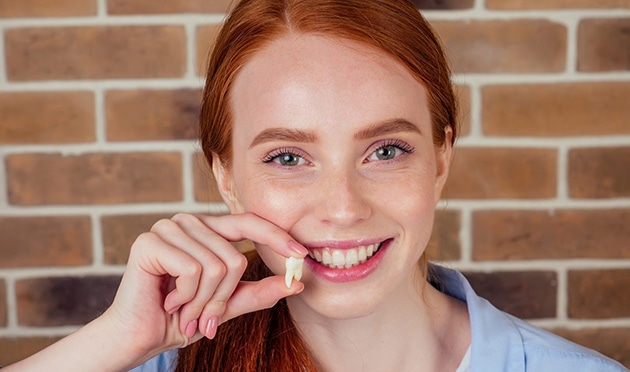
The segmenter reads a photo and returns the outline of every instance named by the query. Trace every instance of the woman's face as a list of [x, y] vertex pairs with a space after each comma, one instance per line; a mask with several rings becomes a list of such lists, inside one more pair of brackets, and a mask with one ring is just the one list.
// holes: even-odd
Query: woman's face
[[[356, 317], [375, 311], [383, 302], [392, 300], [394, 296], [407, 296], [410, 288], [416, 288], [418, 269], [417, 261], [424, 251], [431, 233], [435, 206], [446, 178], [451, 146], [436, 150], [432, 142], [432, 131], [426, 91], [401, 64], [383, 53], [352, 42], [312, 35], [287, 35], [273, 42], [255, 54], [237, 75], [231, 93], [233, 125], [233, 157], [230, 169], [219, 168], [219, 184], [232, 212], [252, 212], [280, 226], [311, 251], [311, 256], [305, 260], [303, 281], [306, 290], [289, 301], [293, 307], [313, 310], [322, 315], [334, 318]], [[264, 246], [258, 246], [259, 254], [274, 273], [284, 274], [285, 259]]]

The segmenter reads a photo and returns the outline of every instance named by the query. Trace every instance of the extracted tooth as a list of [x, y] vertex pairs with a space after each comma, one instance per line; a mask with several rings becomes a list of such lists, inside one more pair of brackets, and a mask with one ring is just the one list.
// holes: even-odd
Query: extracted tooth
[[302, 267], [304, 262], [304, 258], [288, 257], [285, 263], [286, 268], [285, 281], [286, 287], [290, 289], [293, 278], [295, 278], [298, 282], [302, 276]]

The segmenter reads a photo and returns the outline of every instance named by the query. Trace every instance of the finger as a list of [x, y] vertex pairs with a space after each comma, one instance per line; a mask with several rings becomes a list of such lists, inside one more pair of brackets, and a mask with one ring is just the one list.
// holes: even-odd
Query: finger
[[200, 215], [197, 217], [212, 230], [216, 232], [226, 239], [233, 242], [248, 239], [268, 246], [277, 253], [287, 258], [292, 256], [303, 257], [308, 253], [307, 249], [298, 243], [286, 232], [272, 223], [252, 213], [246, 213], [242, 214], [220, 216]]

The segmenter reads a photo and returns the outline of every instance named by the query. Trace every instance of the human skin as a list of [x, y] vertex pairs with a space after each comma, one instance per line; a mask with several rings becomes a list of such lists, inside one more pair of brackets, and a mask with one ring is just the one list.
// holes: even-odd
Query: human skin
[[[276, 224], [309, 249], [332, 248], [343, 251], [361, 245], [383, 242], [383, 248], [365, 263], [351, 268], [330, 269], [307, 257], [302, 280], [306, 288], [300, 295], [286, 298], [291, 314], [323, 370], [357, 369], [357, 361], [372, 368], [379, 365], [391, 368], [398, 362], [401, 369], [456, 366], [468, 344], [467, 317], [463, 305], [425, 285], [418, 261], [430, 239], [435, 208], [447, 176], [451, 152], [451, 129], [447, 128], [445, 144], [438, 149], [433, 143], [431, 118], [425, 89], [403, 66], [388, 55], [353, 42], [306, 34], [288, 34], [272, 42], [253, 56], [238, 73], [231, 92], [233, 156], [230, 167], [221, 165], [217, 156], [212, 164], [220, 189], [232, 213], [250, 212]], [[266, 265], [276, 274], [284, 272], [284, 259], [262, 244], [256, 246]], [[369, 362], [374, 343], [389, 342], [388, 352], [379, 346], [378, 361]], [[454, 349], [446, 351], [440, 344], [447, 344]], [[452, 329], [452, 323], [462, 327], [463, 331]]]

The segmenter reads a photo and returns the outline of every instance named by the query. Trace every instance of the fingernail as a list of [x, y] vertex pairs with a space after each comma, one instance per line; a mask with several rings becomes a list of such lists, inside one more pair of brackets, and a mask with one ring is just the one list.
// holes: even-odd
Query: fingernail
[[290, 249], [299, 254], [303, 257], [304, 256], [308, 254], [308, 250], [304, 247], [298, 243], [292, 240], [288, 242], [287, 245]]
[[195, 320], [190, 321], [187, 325], [185, 331], [185, 335], [190, 338], [194, 337], [194, 334], [195, 336], [197, 330], [198, 320], [195, 319]]
[[205, 330], [205, 336], [210, 339], [214, 338], [216, 334], [218, 325], [218, 318], [216, 317], [211, 317], [209, 320]]

